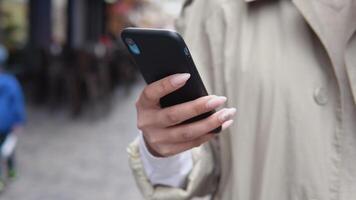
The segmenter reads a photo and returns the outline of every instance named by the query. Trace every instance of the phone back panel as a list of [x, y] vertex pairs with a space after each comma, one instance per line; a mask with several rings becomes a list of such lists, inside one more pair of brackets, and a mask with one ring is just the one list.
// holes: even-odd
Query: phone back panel
[[[161, 79], [167, 76], [179, 73], [190, 73], [191, 77], [183, 87], [163, 97], [160, 101], [161, 107], [166, 107], [178, 104], [197, 99], [197, 98], [208, 95], [201, 78], [195, 66], [186, 44], [179, 34], [173, 31], [152, 29], [126, 28], [121, 35], [123, 41], [129, 50], [142, 74], [144, 79], [148, 84]], [[138, 54], [131, 51], [126, 41], [127, 39], [131, 39], [138, 46], [140, 53]], [[185, 122], [191, 122], [205, 118], [211, 115], [215, 111], [212, 111], [191, 119]], [[213, 132], [220, 131], [215, 129]]]

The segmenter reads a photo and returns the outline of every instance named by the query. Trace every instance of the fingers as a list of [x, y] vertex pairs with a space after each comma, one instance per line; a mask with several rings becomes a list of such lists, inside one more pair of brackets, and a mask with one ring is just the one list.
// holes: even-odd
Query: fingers
[[219, 107], [226, 102], [226, 97], [216, 96], [214, 95], [202, 97], [192, 101], [162, 109], [158, 104], [161, 98], [185, 85], [190, 76], [188, 73], [182, 73], [169, 76], [146, 86], [140, 96], [136, 103], [137, 117], [137, 126], [142, 132], [146, 142], [151, 150], [163, 156], [173, 155], [200, 145], [215, 136], [210, 132], [220, 126], [224, 129], [228, 128], [233, 122], [232, 118], [237, 110], [233, 108], [227, 109], [223, 109], [202, 120], [186, 124], [179, 125], [180, 123], [194, 117], [215, 109]]
[[163, 135], [163, 134], [159, 136], [162, 142], [184, 142], [196, 139], [202, 136], [207, 134], [218, 127], [223, 125], [225, 122], [225, 129], [231, 126], [232, 122], [231, 120], [234, 116], [236, 112], [236, 108], [230, 108], [228, 109], [223, 109], [217, 112], [205, 119], [195, 122], [188, 124], [172, 127]]
[[[155, 156], [165, 157], [174, 155], [201, 145], [206, 142], [207, 142], [211, 139], [214, 138], [215, 134], [211, 133], [207, 133], [207, 134], [201, 136], [195, 139], [191, 140], [183, 141], [185, 142], [170, 143], [163, 141], [162, 138], [157, 135], [151, 135], [151, 137], [147, 137], [150, 136], [146, 134], [144, 137], [151, 143], [151, 153], [155, 152], [154, 153]], [[226, 120], [222, 125], [222, 129], [224, 130], [230, 126], [233, 122], [233, 120]]]
[[229, 120], [225, 122], [222, 124], [222, 130], [225, 130], [231, 126], [234, 121], [233, 120]]
[[194, 140], [182, 143], [172, 144], [161, 146], [158, 150], [160, 156], [165, 157], [174, 155], [185, 151], [199, 146], [207, 142], [215, 136], [214, 134], [208, 134]]
[[159, 102], [160, 98], [178, 89], [183, 86], [190, 77], [190, 74], [186, 73], [181, 73], [183, 74], [176, 74], [169, 76], [157, 81], [150, 84], [146, 86], [141, 95], [138, 102], [139, 102], [145, 105], [157, 105]]
[[224, 104], [226, 101], [226, 97], [220, 96], [210, 95], [212, 96], [207, 96], [199, 98], [195, 100], [174, 106], [166, 108], [162, 110], [161, 111], [158, 116], [159, 116], [157, 120], [160, 125], [164, 127], [175, 125], [194, 117], [212, 110], [217, 108]]
[[236, 108], [231, 108], [227, 109], [223, 109], [215, 113], [207, 118], [193, 123], [175, 126], [174, 127], [164, 128], [152, 127], [142, 131], [144, 138], [151, 150], [150, 151], [156, 153], [154, 154], [162, 157], [173, 155], [192, 148], [198, 146], [207, 141], [211, 139], [215, 134], [209, 133], [214, 129], [220, 126], [224, 129], [228, 128], [233, 122], [232, 118], [233, 118], [236, 112]]

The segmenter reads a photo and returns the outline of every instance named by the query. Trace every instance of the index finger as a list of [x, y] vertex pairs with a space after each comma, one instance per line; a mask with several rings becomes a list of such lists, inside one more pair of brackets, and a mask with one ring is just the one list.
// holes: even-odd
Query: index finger
[[171, 75], [159, 80], [152, 83], [146, 86], [141, 94], [140, 99], [141, 102], [142, 100], [144, 104], [149, 105], [157, 105], [159, 102], [160, 98], [182, 87], [190, 77], [190, 73], [180, 73], [182, 74], [177, 74]]

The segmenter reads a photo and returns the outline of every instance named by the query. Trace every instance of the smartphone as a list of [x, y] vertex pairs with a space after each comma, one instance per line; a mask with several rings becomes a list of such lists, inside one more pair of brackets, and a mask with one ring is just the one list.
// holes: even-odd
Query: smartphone
[[[126, 28], [121, 32], [121, 37], [147, 84], [157, 81], [167, 76], [179, 73], [190, 73], [191, 77], [190, 78], [183, 87], [165, 96], [160, 99], [160, 105], [163, 108], [175, 105], [194, 100], [200, 97], [208, 95], [207, 91], [194, 63], [188, 48], [180, 34], [172, 30], [158, 29], [134, 28]], [[189, 123], [203, 119], [213, 114], [216, 111], [214, 110], [186, 120], [184, 123]], [[221, 131], [221, 126], [210, 132], [217, 133]]]

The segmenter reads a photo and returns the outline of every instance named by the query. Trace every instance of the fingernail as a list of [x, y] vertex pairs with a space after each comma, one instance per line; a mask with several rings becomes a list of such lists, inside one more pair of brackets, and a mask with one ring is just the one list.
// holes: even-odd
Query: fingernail
[[220, 114], [219, 117], [218, 117], [221, 122], [224, 122], [230, 119], [235, 115], [236, 111], [236, 109], [234, 108], [231, 108], [227, 109]]
[[170, 80], [171, 84], [176, 87], [181, 85], [185, 83], [190, 77], [190, 74], [188, 73], [183, 73], [181, 74], [177, 74], [173, 76]]
[[233, 124], [234, 120], [229, 120], [225, 122], [222, 124], [222, 130], [226, 130], [228, 128]]
[[206, 107], [209, 109], [214, 109], [220, 106], [226, 102], [227, 98], [223, 96], [215, 96], [206, 103]]

